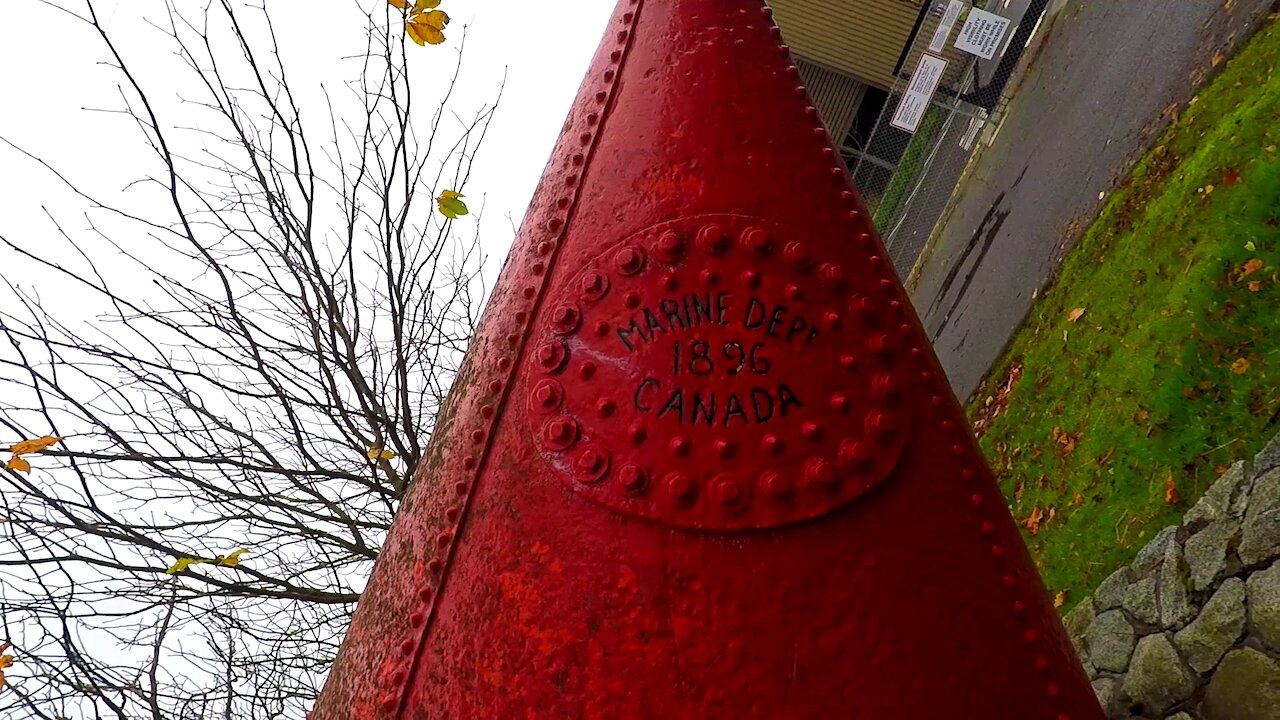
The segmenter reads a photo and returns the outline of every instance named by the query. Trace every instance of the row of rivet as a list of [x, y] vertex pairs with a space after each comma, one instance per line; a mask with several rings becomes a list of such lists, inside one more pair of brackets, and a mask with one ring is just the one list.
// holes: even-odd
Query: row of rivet
[[427, 563], [427, 569], [436, 586], [426, 585], [416, 592], [419, 609], [410, 613], [408, 620], [413, 635], [402, 642], [398, 649], [404, 665], [389, 675], [386, 695], [380, 707], [388, 714], [395, 713], [403, 704], [414, 660], [426, 636], [426, 627], [435, 608], [436, 588], [443, 583], [445, 561], [451, 554], [480, 471], [480, 457], [486, 457], [497, 414], [495, 407], [504, 403], [514, 365], [513, 359], [522, 353], [530, 317], [537, 314], [538, 301], [548, 281], [548, 271], [567, 231], [568, 217], [578, 198], [580, 173], [597, 139], [608, 102], [616, 90], [617, 72], [623, 61], [642, 0], [628, 0], [634, 9], [623, 14], [621, 21], [624, 28], [616, 34], [617, 48], [610, 52], [610, 68], [602, 74], [603, 88], [592, 97], [597, 107], [583, 117], [586, 127], [577, 138], [584, 149], [573, 153], [568, 160], [572, 167], [565, 176], [567, 193], [555, 202], [556, 214], [546, 222], [545, 229], [551, 237], [533, 245], [535, 259], [529, 267], [532, 274], [542, 278], [542, 287], [526, 286], [519, 292], [529, 308], [514, 313], [513, 318], [518, 327], [505, 337], [507, 347], [495, 365], [504, 376], [491, 379], [485, 387], [489, 394], [478, 412], [486, 424], [471, 431], [468, 437], [476, 451], [463, 457], [463, 466], [469, 473], [469, 479], [456, 481], [454, 488], [461, 501], [446, 511], [446, 518], [453, 529], [442, 532], [435, 539], [436, 558]]
[[[836, 161], [829, 171], [841, 187], [841, 198], [849, 209], [849, 219], [856, 221], [863, 220], [856, 206], [856, 199], [847, 182], [847, 170], [832, 146], [827, 130], [820, 121], [815, 107], [807, 104], [803, 110], [806, 117], [819, 123], [813, 127], [813, 135], [822, 141], [822, 153], [827, 159]], [[940, 411], [944, 418], [940, 422], [941, 428], [953, 438], [951, 454], [961, 461], [972, 453], [972, 440], [964, 429], [945, 417], [955, 410], [942, 394], [933, 394], [930, 399], [931, 404]], [[859, 237], [863, 247], [873, 253], [868, 262], [872, 269], [882, 276], [881, 285], [894, 283], [888, 276], [888, 265], [874, 253], [874, 242], [865, 231]], [[1036, 654], [1033, 660], [1034, 667], [1048, 678], [1049, 673], [1049, 661], [1044, 655]], [[1040, 640], [1038, 632], [1030, 625], [1023, 629], [1023, 639], [1030, 647]], [[1016, 594], [1020, 588], [1016, 577], [1007, 573], [1002, 575], [1000, 582]], [[787, 73], [794, 78], [799, 78], [798, 68], [789, 62], [790, 50], [784, 45], [779, 45], [783, 57], [788, 59]], [[938, 391], [934, 374], [925, 368], [919, 376], [924, 385]], [[1050, 679], [1046, 679], [1044, 689], [1049, 698], [1056, 698], [1060, 692], [1059, 686]], [[909, 354], [927, 368], [926, 355], [922, 348], [913, 347]], [[979, 525], [980, 532], [986, 537], [994, 532], [994, 523], [984, 518]], [[998, 561], [1005, 556], [1006, 550], [1001, 544], [991, 544], [991, 556]], [[1021, 598], [1015, 598], [1012, 608], [1020, 618], [1025, 616], [1026, 604]], [[985, 507], [985, 497], [976, 492], [970, 495], [970, 504], [976, 508]], [[976, 477], [975, 470], [965, 466], [960, 472], [960, 478], [967, 483]], [[796, 95], [807, 99], [807, 90], [801, 85], [796, 85]], [[1060, 712], [1055, 720], [1070, 720], [1068, 715]], [[761, 11], [768, 17], [772, 17], [772, 10], [766, 6]], [[909, 325], [903, 324], [904, 335], [912, 331]], [[775, 25], [773, 32], [775, 37], [781, 36]]]

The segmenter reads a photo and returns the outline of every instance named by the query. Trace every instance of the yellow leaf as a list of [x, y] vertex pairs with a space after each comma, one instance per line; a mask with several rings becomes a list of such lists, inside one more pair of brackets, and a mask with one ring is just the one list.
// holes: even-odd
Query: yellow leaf
[[455, 219], [460, 216], [467, 215], [469, 211], [466, 205], [460, 198], [464, 197], [456, 191], [450, 190], [444, 190], [437, 199], [438, 207], [441, 214], [450, 219]]
[[1249, 291], [1255, 293], [1261, 290], [1263, 285], [1262, 281], [1258, 281], [1250, 281], [1247, 285]]
[[1053, 603], [1055, 608], [1061, 608], [1065, 604], [1067, 597], [1067, 593], [1064, 589], [1055, 595]]
[[40, 452], [59, 442], [62, 438], [51, 436], [44, 436], [38, 439], [21, 441], [11, 446], [9, 449], [15, 456], [25, 454]]
[[434, 45], [443, 43], [445, 39], [443, 31], [450, 19], [445, 12], [438, 10], [431, 10], [414, 16], [406, 25], [406, 30], [412, 40], [419, 45], [430, 44]]
[[401, 10], [407, 9], [408, 5], [406, 0], [388, 0], [389, 4]]
[[1251, 252], [1255, 252], [1257, 248], [1256, 249], [1256, 244], [1252, 241], [1248, 241], [1244, 246], [1246, 250]]
[[1264, 267], [1264, 263], [1259, 259], [1255, 258], [1248, 261], [1244, 264], [1242, 277], [1246, 277], [1260, 270]]
[[1165, 502], [1172, 505], [1178, 502], [1180, 495], [1174, 480], [1172, 473], [1170, 473], [1165, 482]]
[[1069, 322], [1074, 323], [1078, 321], [1086, 312], [1084, 308], [1076, 308], [1071, 310], [1067, 318]]
[[29, 473], [31, 469], [30, 463], [24, 459], [15, 455], [7, 462], [7, 467], [12, 470], [20, 472]]
[[1215, 186], [1209, 183], [1204, 189], [1204, 195], [1208, 196], [1214, 192]]
[[1248, 370], [1250, 366], [1250, 362], [1245, 358], [1241, 357], [1234, 361], [1231, 367], [1232, 373], [1239, 375], [1245, 374]]
[[421, 14], [427, 10], [437, 8], [440, 4], [441, 0], [416, 0], [413, 12], [416, 14]]
[[180, 557], [166, 570], [166, 574], [173, 575], [186, 570], [193, 565], [208, 562], [197, 558], [185, 557]]
[[236, 567], [240, 562], [240, 557], [243, 553], [247, 552], [247, 548], [242, 547], [225, 556], [218, 555], [215, 559], [215, 564], [225, 567]]
[[375, 445], [369, 448], [366, 454], [370, 460], [390, 460], [396, 457], [396, 453], [395, 452]]

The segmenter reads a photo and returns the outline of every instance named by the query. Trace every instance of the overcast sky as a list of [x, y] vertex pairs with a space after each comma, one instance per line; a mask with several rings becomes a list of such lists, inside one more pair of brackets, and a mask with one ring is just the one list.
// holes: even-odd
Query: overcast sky
[[[507, 84], [502, 106], [479, 158], [467, 197], [474, 209], [485, 204], [481, 235], [493, 269], [500, 265], [512, 238], [508, 216], [518, 225], [612, 9], [608, 0], [571, 0], [550, 5], [519, 0], [445, 0], [441, 5], [453, 18], [444, 47], [414, 48], [413, 69], [421, 79], [451, 71], [464, 24], [468, 27], [463, 75], [455, 108], [460, 114], [492, 100], [506, 69]], [[92, 30], [39, 0], [4, 0], [0, 15], [0, 137], [16, 142], [98, 192], [116, 192], [156, 164], [123, 116], [86, 111], [86, 107], [119, 108], [118, 73], [102, 64], [107, 52]], [[335, 87], [354, 78], [357, 65], [341, 57], [360, 51], [361, 29], [351, 10], [358, 3], [378, 3], [385, 0], [265, 0], [279, 28], [285, 64], [294, 85]], [[173, 56], [160, 33], [142, 22], [143, 16], [162, 17], [159, 0], [95, 0], [95, 6], [128, 58], [142, 68], [148, 85], [175, 100], [193, 78]], [[0, 145], [0, 232], [13, 236], [50, 231], [40, 205], [64, 214], [73, 200], [44, 172], [6, 146]], [[421, 122], [435, 106], [422, 101], [439, 85], [430, 85], [417, 106]], [[59, 5], [83, 11], [83, 0], [55, 0]], [[205, 0], [175, 0], [179, 6], [200, 7]], [[4, 273], [5, 258], [0, 255], [0, 273]]]

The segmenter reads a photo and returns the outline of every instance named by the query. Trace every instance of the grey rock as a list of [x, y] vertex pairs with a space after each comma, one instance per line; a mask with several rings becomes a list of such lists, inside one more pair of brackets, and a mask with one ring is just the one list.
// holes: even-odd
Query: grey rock
[[1089, 663], [1089, 655], [1087, 647], [1084, 642], [1084, 638], [1095, 617], [1095, 613], [1092, 601], [1087, 597], [1063, 617], [1063, 624], [1081, 662]]
[[1177, 629], [1182, 627], [1195, 616], [1195, 609], [1189, 601], [1187, 587], [1188, 582], [1182, 557], [1182, 551], [1176, 542], [1167, 545], [1165, 558], [1160, 567], [1158, 578], [1159, 624], [1167, 629]]
[[1092, 687], [1098, 700], [1104, 711], [1109, 711], [1115, 700], [1117, 689], [1119, 684], [1117, 680], [1105, 677], [1096, 679], [1092, 683]]
[[1148, 577], [1131, 584], [1126, 590], [1122, 604], [1124, 609], [1139, 622], [1150, 625], [1156, 625], [1159, 620], [1159, 611], [1157, 601], [1157, 582], [1155, 577]]
[[1184, 516], [1184, 526], [1199, 522], [1213, 522], [1225, 519], [1231, 516], [1233, 509], [1238, 512], [1242, 509], [1237, 505], [1248, 474], [1245, 461], [1237, 461], [1210, 486], [1196, 503]]
[[1186, 541], [1184, 548], [1184, 555], [1189, 569], [1192, 588], [1196, 590], [1203, 590], [1209, 588], [1224, 570], [1229, 546], [1238, 539], [1241, 527], [1239, 521], [1233, 518], [1226, 518], [1211, 523]]
[[1173, 705], [1190, 697], [1196, 686], [1195, 677], [1183, 663], [1166, 634], [1153, 634], [1142, 638], [1138, 643], [1122, 686], [1124, 693], [1136, 704], [1142, 706], [1144, 714], [1162, 713]]
[[1228, 578], [1213, 595], [1195, 620], [1174, 636], [1174, 643], [1191, 668], [1202, 674], [1210, 671], [1243, 634], [1245, 622], [1245, 582], [1238, 578]]
[[1250, 629], [1273, 650], [1280, 651], [1280, 560], [1266, 570], [1257, 572], [1250, 577], [1247, 583], [1248, 612]]
[[1255, 473], [1262, 474], [1276, 468], [1280, 468], [1280, 434], [1277, 434], [1255, 457], [1253, 463]]
[[1168, 546], [1176, 544], [1176, 536], [1177, 528], [1171, 526], [1163, 529], [1143, 548], [1138, 552], [1130, 566], [1135, 576], [1144, 577], [1156, 568], [1166, 555]]
[[1135, 630], [1120, 610], [1111, 610], [1097, 616], [1088, 631], [1086, 637], [1090, 658], [1095, 667], [1102, 670], [1121, 672], [1126, 670], [1136, 642]]
[[1253, 648], [1242, 648], [1231, 652], [1222, 661], [1212, 678], [1205, 694], [1202, 710], [1206, 720], [1280, 720], [1280, 664]]
[[1106, 578], [1097, 588], [1093, 597], [1094, 603], [1099, 611], [1104, 611], [1121, 607], [1125, 592], [1133, 581], [1133, 574], [1127, 566], [1119, 569]]
[[1255, 479], [1250, 494], [1239, 551], [1240, 558], [1246, 567], [1254, 567], [1268, 562], [1280, 556], [1280, 468], [1275, 468]]

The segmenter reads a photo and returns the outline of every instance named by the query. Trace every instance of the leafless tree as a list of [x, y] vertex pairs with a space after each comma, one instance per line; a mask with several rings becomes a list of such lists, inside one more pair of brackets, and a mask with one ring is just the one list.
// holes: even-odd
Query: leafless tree
[[[86, 214], [49, 212], [47, 228], [0, 231], [0, 445], [49, 434], [65, 440], [31, 459], [33, 472], [0, 471], [0, 638], [11, 640], [16, 660], [0, 697], [0, 717], [17, 718], [302, 718], [317, 694], [396, 509], [432, 432], [432, 422], [464, 353], [483, 292], [478, 238], [435, 210], [439, 191], [463, 188], [498, 102], [463, 116], [450, 110], [462, 54], [452, 64], [445, 48], [406, 45], [402, 12], [380, 0], [358, 0], [365, 51], [349, 61], [357, 69], [309, 105], [289, 80], [277, 37], [281, 13], [299, 16], [299, 7], [251, 6], [239, 0], [210, 0], [202, 7], [166, 0], [151, 21], [189, 80], [180, 87], [152, 87], [88, 1], [65, 11], [95, 30], [119, 83], [119, 103], [103, 120], [130, 122], [153, 168], [116, 199], [97, 198], [73, 179], [76, 168], [58, 168], [21, 148], [21, 139], [1, 139], [29, 162], [19, 172], [51, 172]], [[415, 98], [410, 70], [426, 53], [434, 72], [452, 72], [444, 97]], [[183, 557], [202, 561], [170, 575], [165, 571]], [[248, 548], [236, 564], [226, 558], [238, 547]]]

